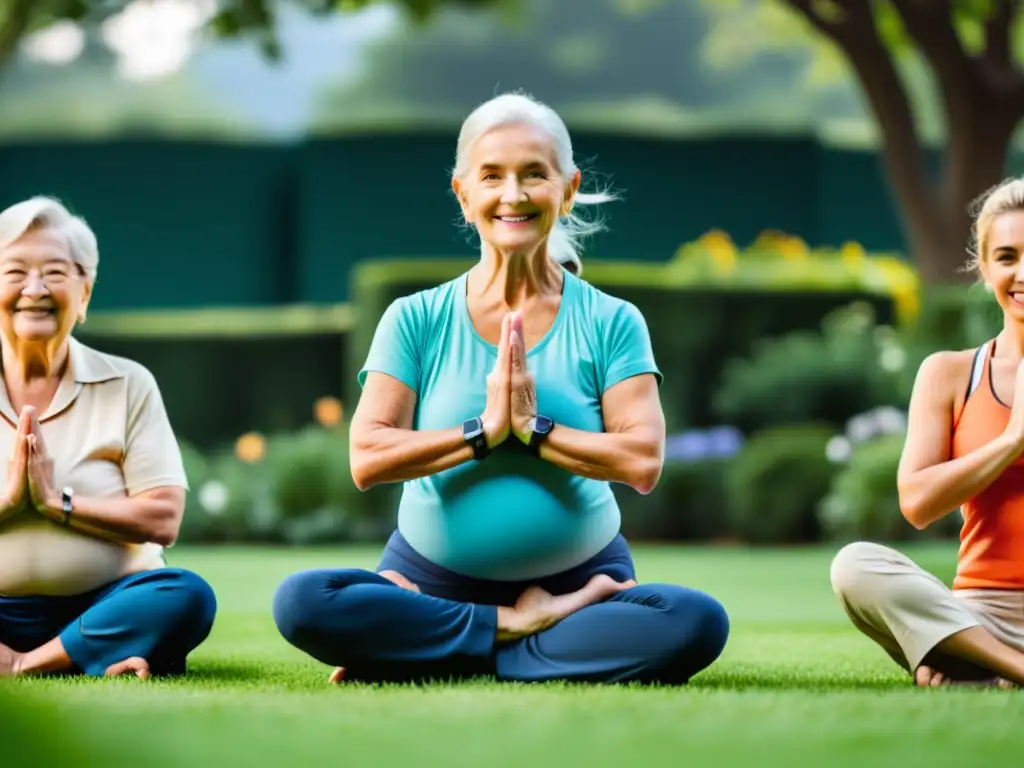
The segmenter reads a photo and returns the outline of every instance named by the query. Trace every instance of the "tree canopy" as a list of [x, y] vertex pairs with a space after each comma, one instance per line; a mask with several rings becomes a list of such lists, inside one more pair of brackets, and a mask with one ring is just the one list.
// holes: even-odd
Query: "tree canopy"
[[[834, 75], [853, 77], [878, 126], [886, 174], [901, 212], [907, 239], [924, 278], [931, 283], [958, 279], [969, 243], [971, 202], [1004, 177], [1011, 140], [1024, 116], [1024, 69], [1021, 65], [1022, 24], [1021, 0], [704, 0], [721, 18], [712, 50], [721, 61], [738, 60], [755, 50], [768, 48], [782, 53], [799, 41], [811, 41], [822, 54], [810, 76], [822, 80]], [[924, 112], [936, 109], [941, 130], [932, 138], [922, 130]]]

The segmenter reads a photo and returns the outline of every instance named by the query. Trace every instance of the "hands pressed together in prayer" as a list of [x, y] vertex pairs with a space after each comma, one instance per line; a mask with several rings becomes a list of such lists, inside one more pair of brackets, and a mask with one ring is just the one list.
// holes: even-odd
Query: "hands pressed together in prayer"
[[60, 493], [55, 486], [53, 475], [54, 465], [47, 449], [35, 408], [26, 406], [21, 413], [8, 466], [6, 482], [0, 500], [0, 515], [4, 517], [31, 509], [39, 512], [60, 510]]
[[537, 401], [533, 377], [527, 369], [525, 337], [521, 313], [513, 312], [503, 318], [495, 368], [487, 377], [487, 402], [482, 418], [484, 432], [490, 448], [502, 444], [511, 434], [527, 446], [530, 442], [533, 418], [537, 415]]

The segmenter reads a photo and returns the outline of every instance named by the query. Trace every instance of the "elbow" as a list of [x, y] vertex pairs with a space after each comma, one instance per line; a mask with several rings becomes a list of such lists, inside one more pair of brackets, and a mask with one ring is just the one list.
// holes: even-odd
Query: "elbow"
[[176, 543], [180, 529], [180, 515], [169, 515], [164, 518], [156, 521], [151, 525], [147, 535], [144, 537], [146, 542], [153, 543], [165, 548], [170, 548]]
[[921, 499], [903, 489], [899, 489], [899, 501], [900, 511], [905, 520], [917, 530], [922, 531], [929, 527], [933, 521]]
[[361, 491], [366, 491], [376, 484], [377, 480], [374, 476], [372, 464], [367, 459], [367, 455], [364, 451], [354, 450], [350, 455], [350, 471], [353, 482], [357, 489]]
[[903, 517], [918, 531], [923, 531], [929, 527], [934, 520], [923, 517], [918, 511], [903, 509]]
[[630, 485], [641, 495], [649, 495], [657, 486], [660, 480], [664, 463], [659, 459], [651, 457], [638, 462], [634, 470], [633, 476], [630, 481]]

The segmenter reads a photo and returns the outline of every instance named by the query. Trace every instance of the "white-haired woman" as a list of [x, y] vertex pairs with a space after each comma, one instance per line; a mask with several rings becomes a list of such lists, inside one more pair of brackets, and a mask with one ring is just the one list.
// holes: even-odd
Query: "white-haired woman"
[[645, 321], [634, 305], [596, 290], [561, 265], [578, 262], [578, 238], [594, 229], [575, 215], [573, 206], [610, 199], [608, 195], [583, 195], [567, 129], [554, 111], [524, 95], [497, 96], [470, 114], [459, 136], [453, 187], [466, 220], [481, 236], [480, 262], [457, 279], [394, 301], [383, 316], [359, 379], [364, 389], [351, 425], [351, 470], [357, 487], [404, 481], [397, 524], [376, 573], [357, 569], [325, 569], [294, 573], [278, 587], [272, 611], [285, 640], [335, 669], [331, 679], [394, 680], [490, 674], [501, 680], [637, 681], [683, 683], [720, 657], [730, 626], [722, 605], [701, 591], [665, 584], [637, 584], [630, 550], [620, 533], [620, 512], [609, 483], [622, 483], [646, 495], [656, 486], [662, 470], [665, 426], [658, 390], [660, 379]]
[[0, 394], [0, 466], [6, 467], [6, 482], [0, 491], [0, 676], [57, 673], [95, 676], [133, 674], [141, 678], [185, 672], [186, 656], [208, 636], [215, 616], [215, 597], [209, 585], [194, 573], [165, 566], [162, 549], [175, 541], [182, 516], [187, 485], [182, 459], [157, 384], [149, 371], [137, 363], [97, 351], [72, 338], [72, 329], [85, 318], [98, 267], [97, 240], [88, 225], [55, 200], [37, 196], [0, 212], [0, 346], [3, 350]]

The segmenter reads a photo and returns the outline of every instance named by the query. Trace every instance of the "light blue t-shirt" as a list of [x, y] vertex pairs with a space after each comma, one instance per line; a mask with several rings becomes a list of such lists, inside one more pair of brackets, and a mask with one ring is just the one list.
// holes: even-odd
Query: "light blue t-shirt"
[[[569, 569], [591, 558], [611, 542], [620, 530], [620, 512], [609, 483], [578, 476], [525, 452], [514, 436], [508, 438], [518, 445], [501, 445], [481, 462], [473, 460], [434, 475], [405, 482], [398, 512], [398, 530], [418, 553], [442, 567], [467, 576], [499, 580], [532, 579]], [[467, 273], [451, 281], [394, 301], [381, 318], [359, 381], [362, 387], [368, 371], [383, 372], [407, 384], [418, 395], [413, 427], [418, 430], [448, 429], [483, 413], [486, 400], [486, 377], [495, 366], [497, 347], [483, 340], [473, 326], [467, 307]], [[602, 292], [566, 271], [560, 308], [550, 331], [527, 352], [527, 369], [534, 375], [539, 413], [566, 427], [594, 432], [602, 432], [601, 393], [628, 377], [649, 373], [663, 380], [653, 355], [647, 324], [635, 305]]]

